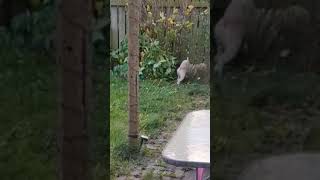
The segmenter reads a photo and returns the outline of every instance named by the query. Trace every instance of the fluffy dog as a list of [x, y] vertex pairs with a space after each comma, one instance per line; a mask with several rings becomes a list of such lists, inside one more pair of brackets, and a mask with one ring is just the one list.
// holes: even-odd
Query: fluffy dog
[[186, 78], [191, 79], [195, 79], [205, 81], [207, 81], [209, 76], [209, 70], [208, 66], [204, 63], [196, 64], [191, 64], [188, 57], [187, 58], [187, 59], [183, 61], [177, 70], [178, 79], [177, 80], [177, 84], [179, 84]]
[[[304, 25], [309, 22], [310, 16], [307, 10], [299, 6], [291, 6], [285, 9], [278, 10], [268, 9], [268, 10], [256, 8], [253, 0], [232, 0], [225, 12], [223, 17], [219, 20], [215, 27], [214, 32], [215, 41], [217, 48], [217, 53], [215, 57], [215, 63], [214, 72], [220, 77], [222, 77], [224, 65], [230, 62], [236, 56], [243, 46], [249, 44], [250, 50], [251, 50], [260, 56], [264, 56], [275, 40], [280, 39], [281, 35], [287, 34], [292, 31], [306, 26]], [[295, 33], [300, 36], [301, 33]], [[288, 43], [292, 45], [297, 43]], [[296, 39], [295, 37], [290, 39]]]
[[215, 39], [217, 44], [217, 54], [215, 58], [216, 64], [213, 70], [220, 76], [222, 76], [223, 66], [234, 58], [237, 54], [243, 43], [245, 36], [248, 32], [249, 28], [248, 28], [250, 24], [252, 24], [253, 19], [255, 12], [255, 6], [253, 0], [232, 0], [227, 8], [223, 17], [219, 21], [215, 27], [214, 32]]

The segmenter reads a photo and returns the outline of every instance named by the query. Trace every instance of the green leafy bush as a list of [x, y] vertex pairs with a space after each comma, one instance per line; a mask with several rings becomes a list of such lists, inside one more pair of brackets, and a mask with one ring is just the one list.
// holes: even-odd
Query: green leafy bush
[[[113, 62], [119, 65], [121, 65], [127, 63], [128, 55], [128, 40], [126, 37], [122, 42], [121, 40], [120, 46], [119, 48], [111, 52], [111, 56], [113, 60]], [[141, 44], [140, 45], [141, 47]]]
[[[176, 61], [175, 63], [176, 58], [172, 56], [169, 52], [163, 49], [158, 40], [151, 38], [145, 34], [139, 35], [140, 51], [140, 62], [139, 77], [142, 79], [160, 79], [171, 80], [175, 78], [175, 69]], [[123, 65], [128, 63], [128, 40], [124, 39], [120, 44], [120, 48], [115, 50], [111, 52], [111, 56], [113, 61], [116, 65], [113, 70], [115, 75], [116, 74], [123, 76], [124, 74], [123, 70], [126, 70]]]
[[115, 66], [112, 72], [113, 75], [120, 78], [127, 79], [128, 65], [129, 64], [125, 63], [120, 65]]
[[53, 38], [52, 34], [55, 28], [55, 16], [54, 12], [55, 12], [53, 4], [45, 4], [40, 10], [32, 12], [31, 11], [27, 11], [14, 17], [11, 21], [10, 25], [8, 27], [2, 26], [0, 32], [0, 40], [2, 43], [2, 47], [9, 47], [14, 48], [19, 50], [22, 49], [28, 49], [26, 50], [34, 49], [49, 50], [52, 46]]

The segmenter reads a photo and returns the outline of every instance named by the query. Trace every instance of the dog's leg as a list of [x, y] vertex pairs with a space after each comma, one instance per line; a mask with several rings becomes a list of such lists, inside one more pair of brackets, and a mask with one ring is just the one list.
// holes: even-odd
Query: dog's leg
[[178, 78], [177, 81], [178, 86], [180, 84], [182, 80], [184, 80], [186, 74], [186, 70], [182, 69], [179, 68], [177, 71]]
[[238, 28], [244, 28], [242, 27], [235, 27], [231, 26], [224, 30], [222, 37], [223, 35], [224, 37], [225, 38], [221, 39], [221, 45], [223, 46], [224, 52], [222, 53], [218, 53], [216, 57], [215, 58], [216, 64], [214, 68], [214, 71], [218, 78], [222, 78], [223, 76], [223, 68], [225, 64], [229, 62], [236, 56], [240, 49], [242, 44], [244, 34], [243, 34], [241, 30], [237, 32], [238, 31], [234, 31]]

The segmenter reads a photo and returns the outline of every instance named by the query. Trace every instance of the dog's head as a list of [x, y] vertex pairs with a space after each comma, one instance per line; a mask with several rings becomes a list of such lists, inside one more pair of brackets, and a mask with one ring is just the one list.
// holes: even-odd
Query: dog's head
[[182, 61], [182, 62], [177, 70], [177, 76], [178, 76], [177, 80], [177, 84], [180, 84], [182, 80], [184, 80], [186, 76], [188, 67], [190, 65], [189, 58], [188, 56], [187, 59]]

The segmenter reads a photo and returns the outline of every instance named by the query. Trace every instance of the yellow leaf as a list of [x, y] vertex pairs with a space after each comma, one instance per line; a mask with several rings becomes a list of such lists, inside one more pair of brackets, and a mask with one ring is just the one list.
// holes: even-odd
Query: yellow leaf
[[192, 28], [193, 23], [192, 22], [188, 22], [186, 26], [188, 27], [186, 28], [190, 28], [188, 29]]
[[170, 24], [174, 24], [174, 20], [170, 17], [171, 18], [168, 18], [169, 25]]
[[183, 13], [187, 16], [190, 15], [191, 11], [191, 10], [187, 8], [185, 12]]
[[149, 5], [147, 5], [147, 11], [149, 12], [151, 9]]
[[162, 22], [160, 23], [164, 22], [164, 19], [160, 19], [155, 22]]
[[144, 53], [142, 52], [140, 54], [142, 60], [144, 56]]
[[193, 5], [189, 5], [188, 8], [190, 11], [195, 7]]
[[160, 12], [160, 16], [163, 21], [165, 19], [164, 12]]
[[148, 12], [148, 16], [151, 17], [152, 17], [152, 12]]
[[207, 13], [209, 12], [207, 8], [204, 12], [204, 14], [209, 14]]
[[173, 14], [178, 14], [178, 9], [176, 8], [173, 9]]

